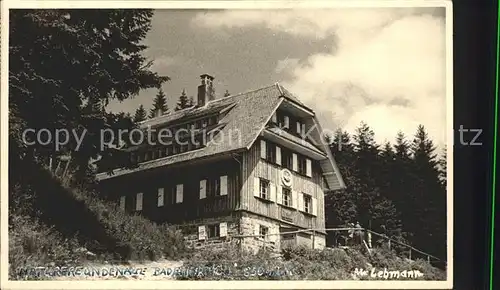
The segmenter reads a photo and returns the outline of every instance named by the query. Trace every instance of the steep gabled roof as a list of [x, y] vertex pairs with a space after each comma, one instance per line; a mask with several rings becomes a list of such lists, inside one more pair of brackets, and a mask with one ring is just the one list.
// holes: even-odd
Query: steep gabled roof
[[[277, 108], [286, 99], [303, 107], [308, 108], [283, 87], [277, 83], [272, 85], [251, 91], [210, 101], [204, 107], [193, 107], [144, 121], [139, 124], [141, 128], [164, 126], [170, 123], [181, 123], [182, 121], [217, 112], [227, 111], [219, 121], [223, 125], [215, 138], [214, 142], [208, 142], [205, 147], [199, 149], [140, 163], [135, 169], [115, 169], [112, 176], [104, 172], [98, 174], [97, 178], [101, 180], [136, 172], [192, 160], [240, 150], [246, 150], [250, 148], [263, 130]], [[343, 187], [343, 181], [328, 149], [328, 158], [325, 164], [330, 172], [334, 171], [339, 181], [332, 183], [335, 187]], [[310, 149], [317, 150], [317, 148], [309, 144]]]
[[210, 142], [203, 148], [142, 163], [136, 168], [132, 169], [115, 169], [112, 176], [105, 173], [98, 173], [97, 179], [105, 179], [130, 173], [190, 160], [209, 156], [248, 148], [254, 141], [267, 122], [270, 117], [281, 102], [281, 92], [277, 83], [266, 87], [232, 96], [218, 99], [208, 102], [206, 106], [202, 107], [193, 107], [155, 118], [145, 121], [140, 124], [141, 127], [153, 126], [161, 125], [172, 122], [176, 122], [183, 118], [188, 118], [201, 112], [205, 112], [214, 108], [232, 107], [219, 122], [226, 124], [220, 131], [220, 135], [223, 140], [216, 138], [217, 142], [212, 143]]

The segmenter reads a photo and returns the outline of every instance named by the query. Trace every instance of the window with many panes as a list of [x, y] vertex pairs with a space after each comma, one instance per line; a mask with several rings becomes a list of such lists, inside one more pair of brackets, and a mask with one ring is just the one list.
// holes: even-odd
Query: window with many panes
[[291, 207], [292, 205], [292, 194], [290, 188], [286, 187], [283, 187], [282, 190], [282, 199], [283, 205]]
[[220, 178], [211, 178], [207, 180], [208, 184], [208, 190], [207, 195], [210, 196], [220, 196]]
[[260, 238], [267, 238], [267, 236], [269, 233], [269, 228], [265, 226], [261, 225], [259, 225], [259, 232]]
[[276, 146], [273, 144], [269, 142], [266, 142], [266, 160], [269, 162], [275, 163], [276, 161]]
[[260, 179], [260, 192], [259, 197], [265, 199], [269, 199], [270, 195], [270, 184], [268, 180]]
[[307, 170], [307, 158], [303, 156], [299, 155], [298, 158], [298, 172], [301, 174], [305, 175]]
[[304, 211], [307, 213], [312, 213], [312, 197], [310, 195], [304, 194], [303, 195], [303, 199]]
[[207, 228], [207, 238], [214, 238], [219, 237], [220, 233], [220, 229], [218, 224], [214, 224], [216, 225], [208, 225]]
[[282, 166], [285, 168], [292, 170], [293, 168], [293, 159], [292, 152], [289, 150], [285, 148], [282, 148], [281, 151], [281, 158]]

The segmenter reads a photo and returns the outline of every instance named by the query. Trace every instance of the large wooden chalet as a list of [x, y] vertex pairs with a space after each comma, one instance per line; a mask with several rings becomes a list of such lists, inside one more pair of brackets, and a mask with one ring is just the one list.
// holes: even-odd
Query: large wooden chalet
[[[248, 92], [221, 98], [214, 98], [213, 76], [201, 75], [202, 83], [198, 88], [197, 104], [190, 108], [149, 119], [140, 124], [141, 129], [168, 129], [174, 135], [179, 132], [177, 141], [138, 145], [127, 149], [133, 161], [139, 163], [135, 169], [115, 169], [113, 176], [103, 172], [97, 175], [103, 190], [109, 198], [116, 201], [123, 210], [139, 213], [159, 223], [167, 222], [184, 228], [186, 234], [199, 245], [208, 244], [212, 241], [230, 240], [232, 236], [264, 235], [267, 242], [279, 250], [284, 244], [302, 244], [322, 249], [325, 245], [326, 233], [322, 230], [311, 233], [276, 234], [304, 229], [325, 229], [324, 191], [343, 189], [344, 183], [328, 146], [321, 143], [321, 128], [313, 111], [307, 107], [278, 83]], [[260, 237], [242, 238], [242, 245], [254, 246], [261, 241]]]

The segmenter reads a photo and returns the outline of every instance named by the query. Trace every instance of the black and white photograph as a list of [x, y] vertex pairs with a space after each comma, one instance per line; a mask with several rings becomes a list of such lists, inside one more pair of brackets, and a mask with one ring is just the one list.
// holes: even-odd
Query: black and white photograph
[[452, 289], [452, 162], [453, 136], [464, 132], [452, 130], [452, 46], [451, 1], [208, 1], [78, 2], [2, 1], [1, 167], [2, 284], [11, 289], [57, 286], [72, 289], [148, 289], [169, 288], [198, 289], [313, 288], [336, 289]]

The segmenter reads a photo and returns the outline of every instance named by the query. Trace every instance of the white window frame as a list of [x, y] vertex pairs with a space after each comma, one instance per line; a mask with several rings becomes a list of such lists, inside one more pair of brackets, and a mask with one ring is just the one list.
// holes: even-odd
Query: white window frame
[[[312, 210], [313, 204], [313, 198], [311, 195], [303, 193], [303, 212], [310, 214], [314, 213], [313, 212], [313, 208]], [[309, 203], [306, 202], [309, 200]]]
[[[282, 200], [282, 204], [285, 206], [289, 207], [293, 207], [293, 198], [292, 189], [287, 187], [282, 187], [281, 190]], [[285, 197], [288, 196], [288, 204], [287, 203], [287, 199], [286, 201]], [[288, 192], [288, 195], [286, 193], [284, 192]]]
[[165, 189], [163, 188], [158, 188], [157, 197], [157, 206], [159, 207], [163, 207], [165, 204]]
[[[270, 187], [270, 181], [260, 178], [259, 181], [259, 197], [263, 199], [270, 200], [270, 196], [271, 192]], [[263, 195], [263, 190], [265, 188], [266, 191]], [[264, 184], [268, 185], [264, 187], [263, 186]]]

